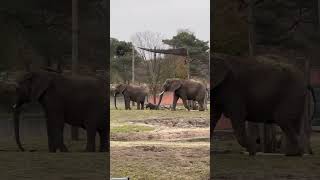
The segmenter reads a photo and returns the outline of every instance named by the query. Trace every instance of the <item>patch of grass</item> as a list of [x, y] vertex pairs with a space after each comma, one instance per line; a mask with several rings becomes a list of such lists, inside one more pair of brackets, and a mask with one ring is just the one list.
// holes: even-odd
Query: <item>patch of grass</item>
[[115, 123], [131, 121], [138, 120], [142, 120], [154, 118], [154, 119], [167, 118], [173, 118], [177, 117], [184, 118], [182, 117], [190, 118], [197, 117], [197, 118], [201, 117], [208, 118], [210, 117], [210, 111], [194, 111], [180, 110], [173, 111], [169, 110], [127, 110], [121, 109], [117, 110], [111, 109], [110, 112], [111, 124]]
[[146, 126], [138, 125], [121, 125], [119, 126], [111, 127], [111, 133], [124, 133], [141, 132], [145, 132], [154, 130], [156, 128]]

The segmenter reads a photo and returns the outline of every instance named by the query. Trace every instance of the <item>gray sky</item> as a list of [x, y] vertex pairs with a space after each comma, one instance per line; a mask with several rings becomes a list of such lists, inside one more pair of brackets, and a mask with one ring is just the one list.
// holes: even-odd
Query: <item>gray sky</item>
[[210, 39], [210, 0], [110, 0], [110, 36], [120, 40], [131, 41], [132, 36], [137, 32], [151, 31], [161, 33], [166, 38], [170, 38], [176, 34], [178, 29], [188, 29], [196, 35], [196, 37], [202, 40], [209, 41]]

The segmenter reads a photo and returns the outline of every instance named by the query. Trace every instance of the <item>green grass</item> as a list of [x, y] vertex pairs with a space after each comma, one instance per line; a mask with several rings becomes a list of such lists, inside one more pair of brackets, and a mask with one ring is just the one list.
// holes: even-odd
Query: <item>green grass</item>
[[209, 111], [192, 111], [188, 112], [188, 111], [183, 109], [174, 111], [168, 110], [130, 110], [118, 109], [120, 110], [111, 109], [110, 111], [111, 125], [114, 123], [122, 123], [135, 120], [141, 120], [155, 118], [153, 119], [160, 118], [173, 118], [178, 117], [182, 118], [184, 117], [188, 118], [197, 117], [205, 117], [209, 119], [210, 115]]
[[138, 125], [119, 125], [121, 126], [116, 126], [111, 128], [111, 133], [124, 133], [141, 132], [145, 132], [154, 130], [156, 128], [146, 126]]

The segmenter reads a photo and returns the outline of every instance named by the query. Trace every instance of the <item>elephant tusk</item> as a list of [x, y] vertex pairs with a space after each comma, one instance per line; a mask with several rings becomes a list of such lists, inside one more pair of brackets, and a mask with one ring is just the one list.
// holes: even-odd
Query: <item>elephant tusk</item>
[[17, 109], [17, 104], [15, 104], [11, 107], [14, 109]]
[[158, 95], [160, 96], [164, 94], [164, 91], [163, 91]]

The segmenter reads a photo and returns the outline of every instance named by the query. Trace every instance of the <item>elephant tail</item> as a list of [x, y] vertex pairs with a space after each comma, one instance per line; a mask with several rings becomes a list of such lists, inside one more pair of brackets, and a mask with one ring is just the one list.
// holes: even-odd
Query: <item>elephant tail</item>
[[313, 120], [315, 114], [316, 108], [316, 101], [314, 89], [311, 85], [308, 85], [307, 87], [310, 92], [311, 92], [313, 100], [313, 106], [314, 104], [313, 110], [314, 108], [313, 113], [311, 117], [311, 120]]

